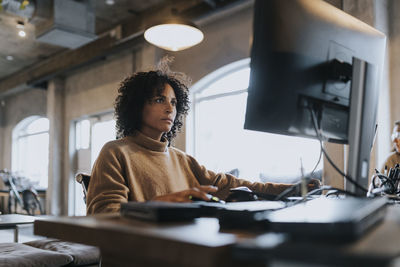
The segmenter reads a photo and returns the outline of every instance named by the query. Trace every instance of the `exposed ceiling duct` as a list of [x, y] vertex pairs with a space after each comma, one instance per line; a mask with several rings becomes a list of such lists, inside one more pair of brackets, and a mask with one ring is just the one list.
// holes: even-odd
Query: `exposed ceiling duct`
[[75, 49], [96, 39], [95, 30], [95, 20], [94, 1], [92, 0], [77, 2], [79, 1], [67, 0], [54, 0], [53, 11], [53, 24], [43, 32], [37, 34], [36, 39], [38, 41], [54, 45]]
[[[240, 9], [249, 7], [253, 5], [253, 0], [213, 0], [209, 1], [199, 0], [119, 0], [112, 6], [107, 5], [104, 0], [100, 1], [86, 0], [61, 0], [73, 4], [83, 4], [82, 11], [78, 17], [75, 9], [68, 11], [59, 10], [61, 6], [54, 7], [55, 2], [61, 2], [52, 0], [30, 0], [29, 4], [34, 3], [35, 9], [32, 18], [26, 20], [19, 17], [9, 15], [5, 12], [0, 12], [0, 99], [4, 96], [25, 90], [32, 86], [40, 86], [45, 82], [56, 77], [103, 59], [111, 55], [138, 48], [143, 42], [143, 33], [148, 26], [156, 23], [162, 18], [176, 16], [192, 21], [199, 25], [209, 24], [221, 17], [230, 16]], [[95, 36], [94, 32], [98, 34], [96, 39], [76, 49], [62, 49], [67, 45], [61, 41], [51, 42], [58, 45], [37, 42], [33, 36], [42, 36], [54, 29], [64, 24], [73, 29], [74, 38], [82, 32], [89, 32], [91, 36]], [[27, 32], [27, 38], [22, 39], [18, 35], [18, 21], [24, 21]], [[60, 20], [56, 14], [58, 9], [66, 18], [67, 23]], [[91, 27], [81, 27], [82, 23], [75, 26], [76, 19], [85, 19], [83, 25], [91, 25]], [[15, 59], [8, 60], [8, 54]], [[86, 7], [87, 1], [91, 1], [90, 5]], [[96, 14], [96, 26], [94, 20]], [[72, 18], [72, 26], [69, 25]]]

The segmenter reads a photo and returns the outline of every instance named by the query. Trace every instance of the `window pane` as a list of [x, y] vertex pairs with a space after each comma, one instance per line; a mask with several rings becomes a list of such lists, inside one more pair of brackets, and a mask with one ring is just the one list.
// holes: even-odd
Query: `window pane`
[[83, 121], [78, 121], [76, 124], [76, 149], [87, 149], [89, 148], [90, 140], [90, 121], [88, 120], [81, 120]]
[[17, 168], [13, 170], [20, 175], [25, 177], [29, 179], [36, 187], [47, 188], [48, 182], [48, 155], [49, 137], [48, 133], [43, 133], [41, 134], [33, 135], [24, 137], [19, 139], [17, 143], [18, 149], [17, 148], [18, 158], [16, 167]]
[[[77, 170], [90, 173], [95, 160], [96, 160], [101, 149], [106, 142], [116, 139], [115, 120], [108, 118], [112, 118], [112, 114], [108, 114], [110, 115], [96, 116], [89, 119], [82, 120], [76, 123], [76, 139], [77, 161]], [[72, 204], [74, 205], [74, 215], [78, 216], [82, 215], [86, 215], [86, 206], [83, 200], [83, 194], [81, 185], [75, 182], [75, 196]]]
[[201, 92], [196, 94], [196, 99], [209, 96], [223, 93], [227, 93], [236, 91], [246, 89], [248, 88], [250, 73], [250, 68], [245, 68], [227, 75], [209, 85], [206, 89], [201, 91]]
[[74, 212], [74, 216], [85, 216], [86, 214], [86, 205], [84, 201], [84, 196], [83, 192], [82, 185], [76, 182], [75, 185], [75, 195]]
[[91, 159], [91, 165], [92, 167], [94, 163], [97, 158], [100, 151], [104, 144], [109, 141], [114, 140], [116, 139], [116, 135], [115, 126], [116, 125], [115, 120], [108, 120], [110, 121], [99, 122], [93, 125], [92, 132], [92, 138]]
[[[195, 112], [194, 153], [197, 159], [208, 168], [215, 171], [222, 172], [239, 169], [239, 177], [245, 178], [252, 181], [260, 181], [261, 176], [264, 182], [270, 180], [277, 181], [285, 181], [301, 176], [301, 160], [306, 173], [312, 171], [318, 161], [320, 150], [319, 141], [310, 139], [245, 130], [243, 128], [245, 116], [247, 97], [247, 92], [236, 94], [221, 95], [219, 94], [236, 91], [231, 88], [247, 88], [249, 79], [249, 68], [247, 67], [239, 71], [235, 71], [206, 88], [200, 95], [209, 97], [195, 103], [194, 108]], [[317, 169], [322, 169], [321, 162]], [[238, 85], [231, 83], [235, 81]]]
[[26, 129], [25, 133], [28, 134], [32, 134], [40, 132], [49, 131], [49, 120], [46, 118], [41, 118], [36, 120], [35, 120], [26, 127]]
[[48, 134], [49, 126], [49, 120], [46, 118], [40, 118], [33, 121], [29, 124], [25, 126], [25, 121], [31, 118], [27, 118], [14, 128], [12, 148], [13, 153], [12, 158], [12, 171], [17, 173], [21, 176], [28, 178], [33, 187], [47, 188], [48, 182], [49, 132]]
[[240, 156], [237, 152], [235, 141], [241, 133], [243, 126], [243, 117], [242, 110], [244, 103], [243, 99], [246, 93], [242, 94], [218, 98], [213, 100], [200, 102], [197, 106], [196, 111], [196, 132], [199, 137], [196, 141], [195, 150], [199, 160], [212, 170], [221, 171], [226, 171], [238, 167], [241, 161]]

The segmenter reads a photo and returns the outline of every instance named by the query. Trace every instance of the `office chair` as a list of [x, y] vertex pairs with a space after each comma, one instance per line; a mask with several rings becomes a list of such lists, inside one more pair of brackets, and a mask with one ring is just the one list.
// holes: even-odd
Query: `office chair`
[[89, 174], [83, 173], [77, 173], [75, 177], [75, 180], [82, 185], [83, 192], [84, 196], [84, 201], [86, 205], [86, 199], [87, 191], [88, 189], [91, 176]]

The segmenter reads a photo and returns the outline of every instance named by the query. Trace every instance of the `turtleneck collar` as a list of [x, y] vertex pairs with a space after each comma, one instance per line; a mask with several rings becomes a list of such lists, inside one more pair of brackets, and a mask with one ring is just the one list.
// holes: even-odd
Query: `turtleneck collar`
[[164, 138], [160, 141], [152, 139], [152, 138], [145, 135], [139, 131], [135, 131], [129, 138], [130, 138], [137, 144], [143, 147], [153, 151], [161, 152], [165, 152], [167, 151], [168, 141]]

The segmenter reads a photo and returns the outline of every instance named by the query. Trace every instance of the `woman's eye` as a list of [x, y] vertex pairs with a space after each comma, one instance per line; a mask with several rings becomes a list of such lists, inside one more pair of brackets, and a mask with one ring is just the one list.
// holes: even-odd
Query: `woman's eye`
[[174, 107], [175, 106], [177, 105], [177, 101], [171, 101], [171, 103]]
[[154, 102], [159, 103], [163, 103], [163, 99], [162, 98], [158, 98], [154, 100], [156, 101]]

